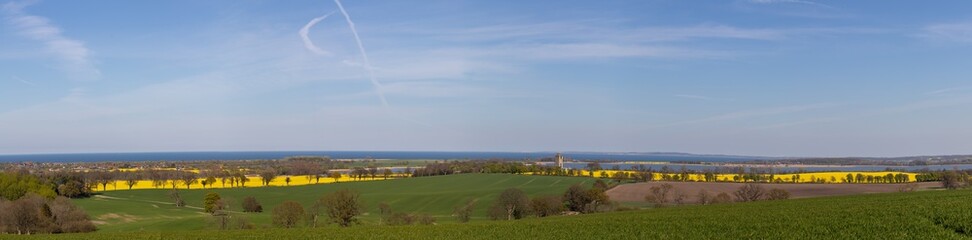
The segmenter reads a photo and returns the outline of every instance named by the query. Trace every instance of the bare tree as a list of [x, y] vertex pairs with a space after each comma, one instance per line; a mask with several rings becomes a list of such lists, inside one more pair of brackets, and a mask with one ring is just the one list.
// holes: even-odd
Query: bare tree
[[35, 200], [42, 197], [33, 198], [29, 195], [8, 203], [6, 207], [3, 210], [4, 214], [0, 215], [6, 225], [18, 234], [29, 234], [43, 231], [43, 229], [47, 227], [45, 223], [50, 220], [45, 218], [49, 216], [49, 212], [45, 214], [42, 210], [43, 209], [42, 202], [40, 204]]
[[956, 171], [947, 171], [942, 174], [941, 182], [943, 187], [951, 190], [961, 188], [966, 182], [968, 177], [963, 174]]
[[68, 198], [58, 196], [49, 205], [52, 219], [57, 227], [59, 232], [66, 233], [74, 233], [95, 231], [97, 229], [90, 220], [89, 216], [81, 209], [73, 204]]
[[[224, 198], [218, 198], [214, 203], [212, 209], [213, 210], [212, 214], [215, 218], [217, 224], [221, 230], [225, 230], [231, 228], [231, 217], [229, 213], [230, 208], [233, 203], [230, 199]], [[207, 200], [209, 200], [209, 194], [207, 194]]]
[[391, 217], [392, 217], [393, 213], [391, 206], [384, 202], [382, 202], [378, 204], [379, 213], [380, 217], [379, 220], [380, 220], [379, 224], [388, 224]]
[[254, 197], [250, 196], [244, 198], [242, 207], [244, 212], [262, 212], [262, 206]]
[[696, 196], [697, 200], [698, 203], [703, 205], [712, 204], [713, 202], [713, 198], [714, 196], [705, 189], [700, 189]]
[[756, 201], [762, 198], [766, 191], [760, 185], [753, 183], [749, 183], [741, 187], [736, 191], [732, 193], [736, 198], [737, 201], [743, 202], [747, 202]]
[[674, 187], [671, 184], [665, 183], [658, 186], [654, 186], [650, 188], [650, 192], [645, 198], [646, 201], [653, 203], [655, 207], [659, 207], [663, 206], [669, 202], [669, 196]]
[[133, 172], [127, 172], [124, 174], [125, 182], [129, 189], [130, 190], [132, 189], [134, 185], [136, 185], [141, 178], [142, 178], [140, 173], [135, 171], [131, 171]]
[[102, 170], [104, 171], [99, 171], [94, 173], [95, 179], [98, 184], [102, 185], [104, 191], [105, 189], [106, 191], [106, 186], [114, 181], [115, 177], [111, 172]]
[[275, 207], [272, 211], [272, 220], [274, 225], [286, 228], [292, 228], [297, 224], [304, 214], [304, 209], [299, 203], [292, 201], [286, 201]]
[[714, 204], [728, 203], [732, 201], [730, 195], [724, 192], [722, 192], [718, 194], [713, 198], [711, 203]]
[[241, 171], [240, 171], [234, 174], [236, 181], [237, 184], [242, 187], [245, 187], [245, 184], [251, 180]]
[[531, 207], [534, 214], [538, 217], [544, 217], [548, 216], [557, 215], [563, 212], [564, 206], [561, 196], [538, 196], [531, 199]]
[[334, 179], [335, 183], [339, 182], [339, 181], [342, 176], [342, 174], [341, 173], [336, 171], [331, 171], [329, 175], [330, 178]]
[[181, 196], [177, 190], [173, 189], [169, 194], [170, 198], [174, 201], [174, 205], [178, 207], [183, 207], [185, 206], [185, 202], [181, 197]]
[[476, 202], [475, 199], [470, 199], [465, 203], [456, 207], [454, 210], [453, 214], [455, 215], [457, 219], [460, 223], [464, 223], [469, 221]]
[[180, 176], [180, 181], [185, 185], [188, 190], [192, 184], [198, 183], [198, 178], [196, 173], [190, 172], [182, 172]]
[[673, 203], [679, 205], [684, 204], [687, 200], [689, 195], [680, 190], [676, 189], [673, 192], [673, 196], [672, 201]]
[[791, 194], [787, 191], [783, 189], [773, 188], [768, 193], [767, 199], [770, 200], [782, 200], [789, 199]]
[[277, 170], [273, 168], [268, 167], [260, 172], [259, 175], [261, 178], [264, 186], [268, 186], [270, 182], [272, 182], [278, 175], [279, 174]]
[[503, 191], [498, 197], [490, 211], [490, 217], [495, 220], [504, 219], [508, 220], [519, 219], [525, 216], [530, 210], [530, 200], [523, 191], [516, 188], [510, 188]]

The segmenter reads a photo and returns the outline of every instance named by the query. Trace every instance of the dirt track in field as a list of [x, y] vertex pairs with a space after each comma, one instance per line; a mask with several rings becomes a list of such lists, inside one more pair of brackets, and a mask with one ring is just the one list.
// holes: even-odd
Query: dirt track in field
[[[713, 195], [724, 192], [732, 196], [732, 192], [740, 188], [745, 183], [705, 182], [651, 182], [647, 183], [624, 184], [606, 191], [611, 200], [626, 202], [633, 202], [644, 201], [646, 195], [650, 192], [650, 188], [654, 186], [659, 186], [665, 183], [671, 184], [675, 190], [683, 192], [689, 196], [688, 202], [696, 202], [696, 196], [700, 190], [704, 189]], [[791, 198], [800, 198], [877, 193], [898, 192], [908, 184], [807, 184], [760, 184], [764, 189], [769, 190], [775, 188], [786, 190], [791, 194]], [[917, 183], [918, 190], [937, 188], [942, 185], [937, 182], [926, 182], [922, 183]]]

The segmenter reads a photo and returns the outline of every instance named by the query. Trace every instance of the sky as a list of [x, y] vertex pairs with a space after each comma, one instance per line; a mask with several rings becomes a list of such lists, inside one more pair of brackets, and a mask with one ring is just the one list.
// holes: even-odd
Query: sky
[[775, 156], [898, 156], [972, 153], [972, 1], [815, 1], [793, 0], [661, 1], [477, 1], [455, 0], [399, 1], [358, 0], [276, 1], [4, 1], [0, 2], [0, 154], [106, 152], [344, 150], [431, 151], [532, 151], [675, 152]]

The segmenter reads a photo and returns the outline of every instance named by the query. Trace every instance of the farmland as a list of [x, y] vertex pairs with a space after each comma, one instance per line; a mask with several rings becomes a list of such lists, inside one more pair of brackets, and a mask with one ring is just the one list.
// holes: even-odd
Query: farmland
[[[912, 187], [916, 190], [933, 189], [942, 187], [940, 182], [923, 182], [908, 184], [828, 184], [806, 183], [798, 184], [780, 183], [765, 183], [760, 185], [766, 189], [782, 189], [791, 194], [790, 198], [801, 198], [846, 195], [878, 193], [889, 193], [910, 190], [906, 188]], [[678, 192], [688, 194], [688, 202], [696, 202], [696, 193], [702, 190], [712, 193], [730, 193], [742, 187], [746, 183], [700, 182], [651, 182], [645, 183], [626, 184], [610, 189], [607, 193], [614, 201], [643, 201], [650, 191], [650, 188], [664, 184], [669, 184]]]
[[[875, 177], [883, 177], [889, 174], [902, 174], [907, 177], [904, 182], [915, 182], [915, 173], [891, 172], [812, 172], [814, 173], [782, 174], [777, 176], [765, 175], [763, 177], [774, 179], [778, 182], [793, 183], [845, 183], [847, 174]], [[104, 186], [91, 189], [97, 191], [131, 190], [140, 189], [163, 189], [172, 184], [179, 188], [192, 189], [232, 188], [234, 184], [216, 182], [208, 186], [203, 186], [204, 178], [200, 178], [187, 186], [182, 181], [172, 180], [164, 183], [160, 186], [154, 186], [151, 180], [138, 180], [130, 189], [125, 180], [114, 180]], [[339, 179], [330, 178], [326, 176], [300, 175], [285, 175], [274, 178], [265, 186], [295, 186], [317, 184], [323, 184], [341, 182], [387, 180], [388, 178], [380, 177], [354, 178], [349, 175], [341, 175]], [[621, 172], [633, 175], [639, 173], [635, 171], [601, 170], [592, 172], [584, 170], [578, 170], [577, 175], [598, 177], [613, 176]], [[743, 181], [738, 174], [714, 174], [715, 181], [726, 182], [738, 182]], [[264, 187], [261, 176], [247, 175], [248, 181], [247, 187]], [[704, 174], [694, 173], [686, 175], [686, 181], [704, 181]], [[653, 179], [662, 179], [679, 175], [674, 173], [653, 173]], [[391, 178], [406, 177], [400, 173], [394, 173]], [[123, 172], [131, 172], [135, 169], [119, 169]], [[198, 174], [199, 170], [184, 170]], [[173, 169], [160, 169], [164, 170], [175, 170]]]
[[464, 174], [458, 175], [412, 178], [370, 182], [351, 182], [283, 187], [260, 187], [178, 190], [189, 206], [184, 208], [174, 207], [168, 194], [171, 190], [155, 189], [108, 191], [94, 197], [74, 201], [80, 206], [99, 224], [100, 232], [144, 230], [188, 230], [209, 228], [207, 222], [212, 217], [199, 211], [205, 193], [214, 192], [235, 203], [230, 210], [239, 211], [239, 204], [245, 196], [255, 196], [267, 211], [260, 213], [238, 214], [248, 218], [258, 227], [268, 227], [270, 223], [269, 209], [286, 200], [294, 200], [308, 207], [323, 194], [346, 188], [359, 191], [367, 204], [362, 219], [366, 224], [377, 221], [375, 206], [380, 202], [386, 202], [396, 211], [430, 214], [439, 222], [453, 221], [451, 215], [453, 207], [471, 199], [477, 201], [477, 206], [473, 214], [474, 220], [485, 218], [487, 205], [491, 204], [497, 194], [507, 188], [514, 187], [521, 189], [531, 195], [561, 194], [569, 186], [578, 183], [590, 184], [594, 181], [589, 178], [573, 177], [526, 176], [507, 174]]
[[89, 234], [74, 234], [29, 236], [24, 239], [163, 239], [267, 239], [284, 238], [299, 239], [322, 238], [391, 239], [486, 239], [509, 238], [536, 239], [798, 239], [809, 239], [823, 237], [834, 239], [967, 239], [963, 233], [972, 232], [972, 222], [970, 218], [972, 191], [930, 191], [878, 194], [715, 205], [677, 207], [632, 211], [495, 222], [483, 221], [465, 224], [447, 223], [429, 226], [386, 226], [364, 225], [342, 228], [330, 226], [319, 228], [238, 230], [228, 231], [203, 230], [199, 231], [152, 231], [115, 233], [105, 231]]

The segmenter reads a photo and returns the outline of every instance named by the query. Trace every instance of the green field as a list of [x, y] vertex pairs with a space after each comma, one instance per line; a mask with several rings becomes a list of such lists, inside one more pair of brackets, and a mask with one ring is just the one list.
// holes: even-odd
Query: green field
[[[514, 221], [482, 221], [470, 223], [448, 223], [424, 226], [394, 226], [362, 225], [345, 228], [330, 226], [320, 228], [235, 230], [229, 231], [208, 230], [194, 231], [156, 231], [119, 233], [101, 232], [86, 234], [40, 235], [25, 237], [40, 239], [127, 239], [349, 239], [594, 239], [968, 239], [972, 228], [972, 190], [949, 191], [933, 190], [920, 192], [880, 194], [699, 206], [690, 206], [622, 212], [526, 219]], [[460, 178], [492, 178], [496, 176], [465, 176]]]
[[178, 190], [189, 206], [185, 208], [174, 207], [168, 195], [171, 190], [138, 190], [105, 192], [95, 197], [76, 200], [77, 204], [88, 212], [92, 219], [99, 222], [99, 232], [193, 230], [214, 228], [210, 222], [213, 217], [200, 211], [204, 194], [214, 192], [234, 202], [230, 211], [241, 211], [240, 204], [245, 196], [254, 196], [264, 207], [264, 213], [244, 213], [236, 214], [245, 216], [259, 228], [270, 227], [270, 210], [283, 201], [294, 200], [308, 207], [324, 194], [345, 188], [359, 191], [367, 205], [361, 220], [367, 225], [378, 221], [376, 205], [380, 202], [388, 203], [395, 211], [430, 214], [440, 223], [455, 221], [451, 215], [454, 207], [470, 199], [475, 199], [477, 204], [473, 220], [486, 219], [486, 209], [501, 191], [511, 187], [519, 188], [531, 195], [562, 194], [571, 184], [582, 183], [589, 185], [594, 181], [590, 178], [574, 177], [528, 176], [505, 174], [464, 174], [459, 175], [414, 178], [366, 182], [354, 182], [286, 187], [268, 187], [201, 190]]

